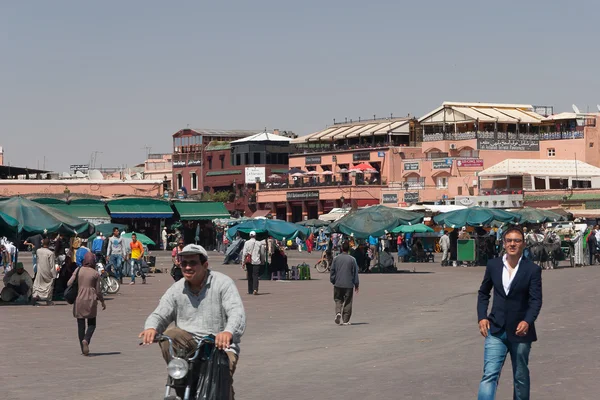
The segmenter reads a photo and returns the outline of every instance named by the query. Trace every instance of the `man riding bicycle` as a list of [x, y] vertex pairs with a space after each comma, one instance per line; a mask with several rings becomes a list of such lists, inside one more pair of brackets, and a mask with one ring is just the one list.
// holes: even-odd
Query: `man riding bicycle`
[[[145, 330], [138, 335], [146, 345], [153, 343], [157, 334], [163, 334], [172, 338], [175, 355], [182, 349], [189, 355], [196, 350], [198, 341], [209, 335], [215, 335], [215, 346], [228, 354], [232, 386], [230, 399], [234, 399], [233, 376], [237, 363], [240, 349], [239, 344], [245, 329], [245, 313], [241, 298], [233, 280], [224, 274], [208, 269], [208, 254], [201, 245], [189, 244], [180, 252], [182, 273], [184, 278], [174, 283], [161, 298], [158, 306], [145, 322]], [[160, 346], [164, 358], [167, 363], [171, 360], [168, 342], [161, 342]], [[183, 396], [181, 389], [177, 389], [179, 398]], [[168, 326], [174, 321], [175, 325]]]

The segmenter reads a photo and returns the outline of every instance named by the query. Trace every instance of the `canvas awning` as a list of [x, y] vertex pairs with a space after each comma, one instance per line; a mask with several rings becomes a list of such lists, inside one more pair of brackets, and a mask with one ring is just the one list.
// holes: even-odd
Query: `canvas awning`
[[578, 160], [558, 159], [554, 160], [546, 159], [507, 159], [478, 173], [479, 177], [487, 179], [494, 178], [499, 178], [509, 176], [522, 176], [551, 177], [552, 179], [567, 178], [588, 179], [592, 177], [600, 177], [600, 168], [591, 165]]
[[184, 201], [179, 201], [175, 202], [172, 202], [179, 215], [181, 220], [211, 220], [219, 218], [229, 218], [230, 214], [222, 202], [206, 202]]
[[110, 215], [113, 218], [169, 218], [174, 214], [168, 202], [160, 200], [143, 198], [128, 198], [124, 199], [112, 200], [107, 203]]
[[103, 219], [110, 220], [110, 216], [107, 211], [105, 204], [102, 200], [90, 199], [78, 199], [72, 200], [68, 203], [61, 200], [49, 198], [39, 198], [32, 200], [38, 203], [47, 205], [73, 216], [84, 219]]

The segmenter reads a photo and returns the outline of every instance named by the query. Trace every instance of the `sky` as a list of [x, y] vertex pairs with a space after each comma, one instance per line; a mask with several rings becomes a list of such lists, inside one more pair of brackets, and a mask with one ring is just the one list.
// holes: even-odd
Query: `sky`
[[415, 1], [409, 2], [376, 0], [230, 1], [226, 2], [131, 0], [93, 2], [53, 0], [0, 1], [0, 146], [4, 147], [5, 164], [66, 172], [71, 164], [87, 164], [96, 151], [96, 167], [127, 167], [143, 162], [147, 153], [172, 152], [172, 134], [185, 127], [224, 129], [291, 130], [301, 136], [324, 128], [336, 119], [381, 116], [421, 116], [447, 101], [519, 103], [554, 106], [555, 112], [570, 111], [573, 102], [583, 111], [595, 111], [600, 99], [600, 57], [598, 52], [600, 1]]

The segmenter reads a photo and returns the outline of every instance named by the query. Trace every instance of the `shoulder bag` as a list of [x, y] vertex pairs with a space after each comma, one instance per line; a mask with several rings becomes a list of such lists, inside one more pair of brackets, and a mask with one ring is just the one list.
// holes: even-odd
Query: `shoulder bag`
[[63, 296], [68, 303], [70, 304], [74, 304], [78, 294], [78, 275], [81, 268], [80, 266], [77, 270], [75, 278], [72, 284], [65, 289]]

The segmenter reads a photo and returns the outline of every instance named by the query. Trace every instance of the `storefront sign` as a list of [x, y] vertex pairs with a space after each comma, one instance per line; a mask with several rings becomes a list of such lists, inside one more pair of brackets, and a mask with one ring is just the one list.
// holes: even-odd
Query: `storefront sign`
[[419, 192], [407, 192], [405, 193], [404, 194], [404, 202], [407, 203], [415, 203], [419, 201]]
[[314, 200], [318, 200], [319, 198], [319, 191], [312, 191], [294, 192], [291, 191], [287, 192], [286, 197], [287, 201], [298, 200], [310, 200], [308, 199]]
[[476, 201], [476, 198], [468, 197], [464, 197], [460, 198], [456, 197], [455, 200], [459, 205], [467, 206], [467, 207], [475, 205]]
[[457, 160], [457, 167], [483, 167], [484, 163], [483, 164], [483, 159], [463, 159], [461, 160]]
[[305, 163], [308, 165], [312, 165], [316, 164], [320, 165], [321, 163], [321, 156], [307, 156], [305, 159]]
[[539, 151], [539, 141], [533, 140], [524, 140], [520, 139], [514, 140], [504, 140], [482, 139], [478, 139], [477, 142], [478, 149], [483, 150], [498, 150], [521, 151]]
[[245, 167], [245, 183], [250, 184], [258, 182], [264, 183], [266, 180], [266, 171], [265, 167]]
[[184, 167], [186, 163], [184, 162], [186, 161], [173, 161], [173, 167]]
[[382, 203], [385, 204], [397, 204], [398, 202], [398, 195], [395, 193], [390, 193], [388, 194], [383, 194], [382, 197]]
[[202, 161], [200, 160], [189, 160], [187, 163], [188, 166], [198, 166], [202, 165]]
[[433, 169], [448, 169], [452, 167], [452, 164], [453, 160], [449, 158], [442, 160], [437, 160], [432, 162], [432, 165]]
[[420, 169], [419, 162], [406, 162], [403, 164], [405, 172], [406, 171], [416, 171]]
[[378, 157], [381, 157], [379, 158], [385, 157], [385, 152], [381, 151], [378, 152]]
[[358, 153], [354, 153], [353, 156], [353, 161], [366, 161], [370, 160], [370, 152], [360, 152]]

